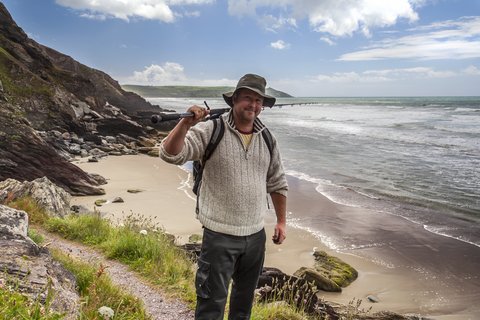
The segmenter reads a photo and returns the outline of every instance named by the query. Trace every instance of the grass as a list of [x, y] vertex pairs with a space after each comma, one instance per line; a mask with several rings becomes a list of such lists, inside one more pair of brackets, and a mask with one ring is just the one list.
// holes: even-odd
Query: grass
[[64, 315], [60, 313], [51, 310], [50, 305], [53, 295], [52, 290], [48, 290], [47, 298], [45, 303], [41, 303], [38, 298], [34, 300], [20, 292], [18, 288], [19, 282], [4, 284], [0, 281], [0, 319], [19, 320], [27, 319], [34, 320], [52, 320], [63, 319]]
[[20, 65], [20, 62], [1, 46], [0, 49], [0, 79], [4, 88], [4, 91], [8, 93], [15, 102], [18, 97], [28, 98], [41, 96], [49, 98], [53, 97], [53, 89], [50, 87], [43, 81], [39, 78], [33, 77], [33, 74], [20, 69], [13, 77], [8, 66], [12, 64]]
[[[48, 217], [45, 212], [38, 207], [32, 199], [28, 198], [14, 201], [9, 205], [29, 213], [30, 221], [34, 222], [36, 228], [44, 228], [65, 238], [83, 243], [102, 251], [108, 258], [117, 260], [129, 266], [143, 276], [148, 281], [159, 286], [172, 296], [178, 297], [189, 304], [193, 308], [196, 301], [196, 297], [194, 285], [194, 271], [195, 267], [185, 252], [174, 245], [173, 239], [147, 219], [130, 215], [121, 226], [113, 226], [108, 220], [101, 218], [98, 213], [78, 216], [71, 215], [63, 219]], [[104, 274], [101, 265], [96, 268], [76, 262], [72, 262], [66, 257], [57, 252], [53, 256], [76, 276], [83, 303], [81, 319], [93, 319], [94, 314], [98, 315], [98, 308], [104, 305], [108, 306], [114, 310], [123, 310], [125, 315], [118, 319], [145, 319], [138, 302], [133, 298], [120, 295], [109, 282]], [[313, 319], [304, 312], [295, 303], [292, 296], [289, 303], [275, 301], [271, 296], [267, 302], [256, 301], [253, 308], [251, 320], [290, 319]], [[30, 228], [29, 233], [35, 241], [42, 241], [41, 236], [34, 229]], [[285, 298], [284, 294], [279, 293], [278, 299]]]
[[101, 250], [108, 258], [118, 260], [127, 265], [153, 283], [167, 289], [172, 296], [179, 297], [192, 304], [195, 302], [194, 275], [192, 264], [184, 251], [174, 245], [168, 236], [145, 219], [138, 219], [131, 215], [126, 220], [125, 224], [120, 227], [113, 227], [108, 220], [103, 219], [97, 214], [77, 216], [69, 216], [64, 219], [52, 218], [45, 222], [44, 226], [48, 231], [58, 233], [64, 238], [81, 242]]
[[113, 285], [110, 279], [105, 273], [105, 269], [102, 265], [95, 267], [89, 264], [78, 261], [71, 258], [59, 251], [53, 250], [53, 257], [58, 261], [60, 261], [65, 268], [74, 274], [77, 282], [77, 287], [81, 297], [81, 306], [79, 320], [96, 319], [102, 319], [99, 313], [99, 309], [105, 306], [111, 308], [114, 312], [114, 317], [111, 319], [120, 320], [135, 320], [150, 319], [146, 313], [140, 301], [132, 295], [126, 293], [117, 287]]

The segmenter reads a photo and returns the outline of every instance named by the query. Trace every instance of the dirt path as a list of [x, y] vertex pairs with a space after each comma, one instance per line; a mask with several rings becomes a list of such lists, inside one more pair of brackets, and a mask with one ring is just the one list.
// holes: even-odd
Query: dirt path
[[153, 320], [190, 320], [194, 318], [194, 313], [183, 302], [169, 298], [159, 289], [152, 286], [147, 283], [133, 272], [128, 269], [128, 267], [118, 262], [106, 259], [102, 254], [86, 246], [73, 242], [64, 239], [55, 235], [38, 230], [44, 237], [46, 243], [50, 243], [47, 247], [57, 249], [68, 254], [72, 257], [85, 262], [97, 265], [101, 264], [106, 267], [106, 272], [114, 284], [136, 297], [143, 302], [146, 312], [150, 315]]

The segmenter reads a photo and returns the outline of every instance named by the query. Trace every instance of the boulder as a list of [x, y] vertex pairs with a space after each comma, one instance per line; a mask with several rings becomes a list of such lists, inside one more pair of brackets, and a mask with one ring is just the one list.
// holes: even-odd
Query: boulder
[[342, 290], [338, 284], [331, 280], [327, 277], [313, 269], [312, 268], [302, 267], [293, 274], [300, 278], [304, 279], [308, 282], [313, 282], [318, 289], [329, 292], [341, 292]]
[[313, 253], [315, 260], [315, 270], [322, 275], [327, 278], [331, 280], [341, 287], [346, 287], [358, 277], [358, 272], [352, 267], [348, 264], [337, 257], [331, 256], [323, 251], [316, 251]]
[[112, 201], [112, 203], [124, 203], [124, 202], [123, 198], [119, 197], [115, 197]]
[[28, 215], [24, 212], [0, 205], [0, 271], [0, 283], [7, 283], [17, 287], [17, 290], [42, 304], [46, 302], [49, 290], [54, 293], [50, 306], [53, 311], [66, 314], [64, 319], [76, 319], [79, 315], [80, 300], [75, 288], [76, 281], [73, 275], [62, 267], [58, 262], [54, 261], [46, 249], [38, 246], [27, 236], [28, 222]]
[[70, 202], [71, 198], [70, 194], [60, 187], [57, 186], [50, 181], [47, 177], [44, 177], [29, 181], [20, 182], [14, 179], [10, 179], [0, 182], [0, 190], [8, 194], [8, 200], [10, 201], [28, 196], [34, 199], [34, 200], [38, 205], [46, 210], [50, 215], [63, 217], [70, 213]]
[[138, 142], [140, 146], [145, 147], [150, 147], [150, 148], [155, 146], [156, 145], [156, 141], [155, 140], [146, 138], [142, 136], [141, 135], [138, 139]]
[[279, 300], [283, 300], [290, 304], [295, 306], [310, 314], [315, 313], [319, 306], [320, 301], [319, 300], [316, 293], [318, 292], [317, 288], [311, 285], [304, 279], [299, 277], [288, 275], [276, 268], [268, 267], [264, 267], [258, 281], [256, 293], [260, 296], [259, 300], [263, 302]]

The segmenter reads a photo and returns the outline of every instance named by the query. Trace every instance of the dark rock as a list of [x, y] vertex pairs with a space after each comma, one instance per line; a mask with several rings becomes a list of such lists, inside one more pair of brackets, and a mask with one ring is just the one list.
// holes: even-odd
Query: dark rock
[[124, 200], [120, 197], [115, 197], [112, 201], [112, 203], [124, 203]]
[[127, 192], [130, 193], [139, 193], [144, 191], [145, 190], [135, 189], [128, 189]]
[[[70, 151], [66, 142], [78, 143], [73, 140], [72, 135], [100, 144], [97, 132], [114, 136], [119, 132], [134, 137], [147, 135], [143, 125], [131, 120], [138, 111], [145, 110], [153, 112], [161, 110], [158, 106], [153, 106], [144, 99], [133, 93], [124, 91], [119, 84], [104, 72], [90, 68], [59, 52], [39, 44], [27, 36], [14, 22], [4, 5], [0, 2], [0, 64], [2, 68], [2, 86], [0, 104], [0, 158], [2, 162], [0, 170], [0, 181], [8, 178], [30, 181], [44, 176], [74, 195], [102, 194], [103, 192], [87, 174], [69, 162], [70, 158], [67, 153], [81, 154], [76, 145]], [[42, 131], [49, 132], [56, 129], [52, 137], [44, 137], [36, 132]], [[92, 121], [85, 121], [88, 115]], [[64, 133], [66, 140], [61, 137]]]
[[152, 139], [150, 139], [146, 138], [142, 136], [138, 138], [138, 144], [143, 147], [149, 147], [147, 148], [155, 147], [156, 143], [156, 141]]
[[18, 136], [18, 139], [11, 139], [8, 141], [0, 141], [0, 157], [8, 165], [4, 165], [0, 171], [0, 181], [11, 178], [21, 181], [25, 180], [29, 181], [46, 176], [53, 182], [64, 189], [72, 195], [87, 195], [104, 194], [104, 190], [99, 187], [95, 180], [91, 178], [88, 174], [76, 166], [70, 163], [62, 157], [51, 147], [44, 142], [41, 138], [26, 127], [15, 133], [9, 131], [14, 127], [10, 124], [6, 124], [3, 127], [1, 115], [0, 118], [0, 130], [8, 130], [10, 137]]
[[82, 205], [72, 205], [70, 208], [71, 212], [75, 213], [76, 214], [86, 214], [90, 213], [90, 210], [86, 207]]
[[198, 259], [200, 255], [201, 251], [201, 243], [186, 243], [186, 244], [179, 246], [179, 247], [187, 252], [192, 261], [196, 262]]
[[89, 174], [99, 185], [103, 185], [107, 184], [107, 180], [102, 176], [98, 174], [94, 173], [89, 173]]
[[276, 268], [264, 267], [260, 276], [257, 286], [257, 292], [260, 296], [260, 301], [284, 300], [286, 302], [302, 309], [306, 312], [311, 314], [317, 312], [319, 299], [316, 294], [318, 292], [317, 288], [310, 285], [305, 279], [285, 274], [280, 270]]

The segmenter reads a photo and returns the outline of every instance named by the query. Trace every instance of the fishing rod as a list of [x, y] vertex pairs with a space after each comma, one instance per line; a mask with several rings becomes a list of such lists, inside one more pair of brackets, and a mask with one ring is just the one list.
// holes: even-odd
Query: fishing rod
[[[161, 114], [157, 114], [152, 116], [151, 118], [151, 122], [154, 123], [180, 119], [194, 116], [194, 112], [185, 112], [187, 113], [183, 113]], [[206, 119], [212, 119], [219, 116], [224, 113], [229, 111], [232, 108], [223, 108], [219, 109], [207, 109], [210, 110], [209, 117]]]
[[[151, 115], [151, 123], [157, 123], [167, 121], [176, 120], [180, 119], [194, 116], [194, 112], [188, 112], [184, 113], [172, 113], [164, 114], [166, 113]], [[209, 115], [205, 120], [213, 119], [220, 116], [222, 114], [232, 109], [228, 108], [210, 109], [205, 100], [204, 102], [205, 105], [210, 112]], [[300, 102], [298, 103], [293, 103], [275, 104], [274, 107], [278, 107], [280, 108], [284, 106], [292, 105], [299, 105], [316, 104], [316, 102]]]

